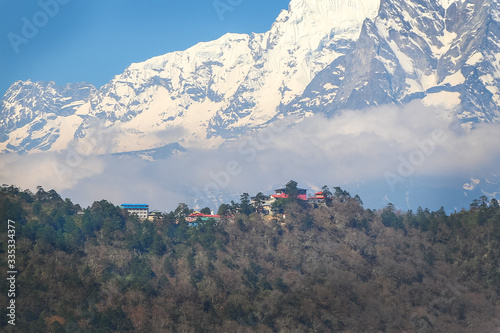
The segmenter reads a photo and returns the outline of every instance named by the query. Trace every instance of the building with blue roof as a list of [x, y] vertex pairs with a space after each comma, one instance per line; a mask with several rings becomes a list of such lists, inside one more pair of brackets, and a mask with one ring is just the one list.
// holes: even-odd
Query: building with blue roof
[[130, 214], [135, 214], [141, 219], [147, 219], [149, 215], [149, 205], [145, 204], [123, 204], [122, 203], [121, 208], [125, 210]]

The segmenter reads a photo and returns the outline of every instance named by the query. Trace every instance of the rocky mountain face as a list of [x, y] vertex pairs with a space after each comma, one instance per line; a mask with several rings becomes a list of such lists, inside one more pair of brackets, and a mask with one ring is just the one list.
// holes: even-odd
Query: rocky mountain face
[[333, 113], [343, 109], [354, 109], [391, 103], [403, 104], [415, 99], [422, 99], [425, 104], [438, 106], [446, 110], [455, 111], [464, 123], [498, 122], [500, 111], [500, 59], [499, 2], [492, 0], [468, 1], [448, 1], [416, 0], [404, 2], [382, 0], [378, 16], [374, 20], [366, 19], [359, 38], [351, 50], [334, 61], [315, 77], [305, 90], [304, 94], [288, 105], [283, 105], [282, 109], [290, 113], [319, 112]]
[[79, 108], [89, 102], [91, 97], [96, 93], [96, 89], [90, 84], [80, 83], [63, 86], [57, 86], [52, 82], [24, 82], [18, 81], [11, 86], [1, 101], [0, 134], [0, 146], [3, 151], [13, 151], [26, 152], [34, 150], [39, 151], [44, 151], [52, 149], [64, 149], [73, 138], [77, 129], [88, 115], [78, 113]]
[[464, 123], [497, 122], [500, 114], [500, 43], [499, 39], [500, 7], [498, 0], [414, 0], [403, 2], [392, 0], [292, 0], [288, 10], [283, 10], [268, 32], [259, 34], [228, 34], [215, 41], [197, 44], [188, 50], [170, 53], [131, 66], [100, 89], [96, 89], [89, 84], [74, 84], [58, 87], [51, 83], [26, 81], [14, 83], [2, 99], [0, 126], [0, 152], [30, 152], [65, 149], [69, 144], [88, 135], [96, 117], [104, 127], [113, 129], [112, 147], [107, 150], [114, 153], [137, 152], [165, 147], [196, 148], [217, 147], [227, 140], [261, 127], [286, 114], [334, 113], [340, 110], [387, 104], [403, 104], [415, 99], [422, 99], [427, 105], [435, 105], [457, 113]]

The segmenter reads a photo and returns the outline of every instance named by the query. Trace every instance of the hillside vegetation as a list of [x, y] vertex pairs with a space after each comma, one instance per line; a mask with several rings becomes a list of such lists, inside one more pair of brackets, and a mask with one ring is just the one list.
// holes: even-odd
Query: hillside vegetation
[[1, 303], [0, 330], [4, 332], [376, 332], [500, 332], [500, 210], [497, 200], [476, 199], [469, 209], [448, 216], [443, 209], [435, 212], [419, 208], [416, 212], [399, 212], [391, 205], [380, 211], [364, 209], [359, 198], [354, 199], [346, 192], [339, 191], [324, 205], [313, 206], [297, 200], [285, 199], [278, 206], [285, 213], [275, 217], [258, 214], [248, 204], [248, 195], [242, 196], [242, 203], [223, 206], [224, 218], [218, 223], [212, 220], [201, 222], [198, 227], [188, 227], [184, 219], [191, 211], [184, 206], [153, 221], [140, 221], [107, 201], [99, 201], [84, 209], [52, 191], [39, 188], [37, 194], [6, 186], [0, 189], [0, 268], [7, 272], [7, 219], [16, 221], [16, 263], [17, 269], [16, 326], [9, 325], [6, 308], [8, 281], [1, 279]]

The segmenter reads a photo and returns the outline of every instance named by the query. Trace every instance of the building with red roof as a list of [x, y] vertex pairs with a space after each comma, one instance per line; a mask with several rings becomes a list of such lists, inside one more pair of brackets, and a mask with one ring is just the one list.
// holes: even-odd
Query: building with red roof
[[[280, 188], [282, 189], [277, 189], [275, 190], [276, 194], [270, 196], [276, 199], [279, 198], [288, 198], [287, 189], [285, 188]], [[307, 200], [307, 189], [297, 188], [297, 192], [298, 192], [297, 198], [303, 200]]]
[[325, 194], [321, 191], [315, 193], [315, 196], [311, 197], [308, 198], [308, 202], [312, 204], [316, 204], [325, 203], [328, 198], [323, 195]]

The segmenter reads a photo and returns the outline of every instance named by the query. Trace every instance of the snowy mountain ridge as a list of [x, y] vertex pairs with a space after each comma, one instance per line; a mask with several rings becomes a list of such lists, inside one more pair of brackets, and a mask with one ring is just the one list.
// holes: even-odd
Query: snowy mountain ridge
[[[214, 147], [220, 145], [226, 138], [241, 134], [241, 127], [252, 128], [262, 125], [276, 115], [278, 105], [291, 100], [300, 94], [315, 75], [345, 51], [345, 46], [357, 36], [365, 17], [376, 17], [379, 4], [377, 0], [328, 0], [324, 1], [292, 0], [288, 10], [283, 10], [276, 21], [267, 33], [249, 35], [237, 34], [226, 34], [217, 40], [198, 44], [184, 51], [168, 53], [131, 66], [100, 89], [82, 98], [80, 108], [72, 114], [79, 115], [83, 120], [80, 125], [75, 119], [71, 124], [78, 136], [84, 136], [88, 126], [83, 116], [94, 116], [104, 121], [106, 126], [117, 127], [114, 152], [134, 151], [164, 146], [176, 141], [186, 147], [197, 146]], [[19, 123], [14, 134], [10, 127], [0, 127], [0, 132], [3, 138], [0, 149], [4, 151], [30, 151], [59, 149], [69, 142], [59, 134], [61, 121], [42, 123], [35, 116], [27, 117], [39, 125]], [[12, 99], [13, 92], [8, 92], [2, 101], [2, 113], [38, 114], [43, 113], [58, 118], [57, 112], [35, 107], [39, 102], [26, 103], [25, 99]], [[57, 108], [63, 101], [50, 100], [46, 94], [39, 94], [46, 104]], [[13, 88], [29, 91], [33, 90], [32, 82], [14, 84]], [[174, 139], [169, 134], [173, 128], [176, 135]]]
[[291, 0], [288, 10], [282, 11], [268, 32], [256, 34], [227, 34], [214, 41], [199, 43], [184, 51], [173, 52], [131, 65], [121, 74], [99, 89], [84, 83], [59, 87], [52, 83], [21, 81], [14, 83], [2, 99], [0, 127], [0, 152], [58, 151], [89, 134], [92, 125], [90, 119], [96, 118], [115, 133], [111, 149], [113, 153], [138, 152], [178, 144], [185, 148], [211, 148], [219, 146], [226, 141], [267, 125], [284, 114], [297, 114], [303, 116], [314, 113], [334, 114], [341, 109], [359, 109], [369, 106], [388, 104], [403, 104], [415, 99], [456, 112], [464, 123], [497, 122], [500, 114], [500, 33], [499, 25], [499, 0], [413, 0], [405, 2], [389, 0]]
[[344, 56], [339, 57], [313, 79], [301, 98], [281, 107], [289, 113], [299, 114], [306, 111], [332, 113], [344, 109], [355, 109], [386, 104], [404, 104], [415, 99], [420, 99], [427, 105], [433, 105], [456, 113], [463, 123], [498, 122], [500, 111], [499, 95], [500, 81], [500, 48], [499, 10], [498, 1], [483, 0], [475, 1], [444, 1], [418, 0], [400, 3], [385, 0], [381, 2], [380, 12], [375, 20], [367, 19], [355, 46]]

